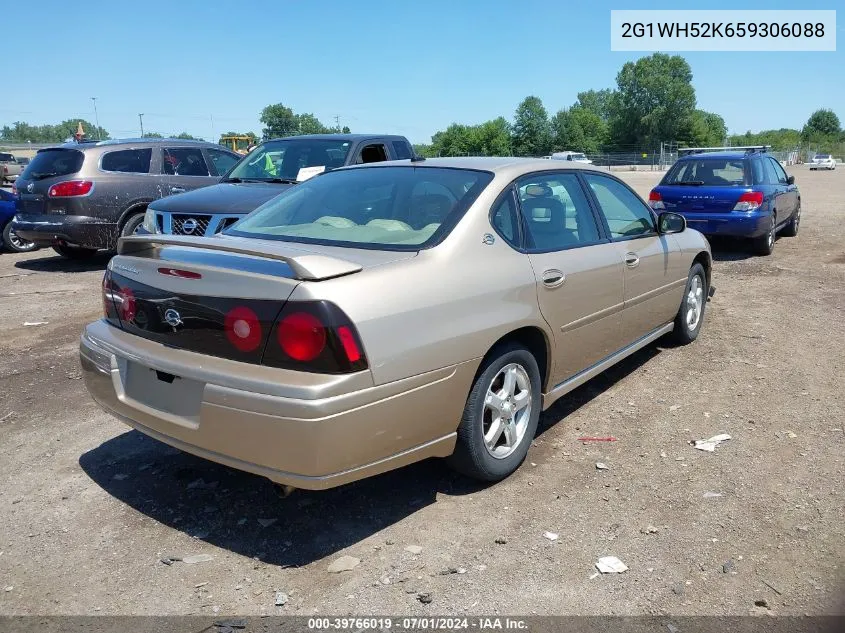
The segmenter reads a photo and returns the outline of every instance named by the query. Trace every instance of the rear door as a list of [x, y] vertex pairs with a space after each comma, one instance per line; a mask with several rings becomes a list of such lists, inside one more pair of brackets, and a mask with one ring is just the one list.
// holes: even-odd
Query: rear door
[[659, 235], [656, 230], [654, 216], [650, 209], [627, 185], [609, 176], [590, 172], [584, 175], [618, 254], [624, 261], [624, 306], [622, 318], [623, 344], [629, 344], [670, 321], [678, 311], [687, 274], [682, 268], [682, 260], [677, 243], [672, 236]]
[[798, 200], [798, 189], [796, 185], [788, 183], [788, 177], [785, 171], [778, 161], [772, 157], [768, 156], [764, 159], [769, 162], [771, 166], [774, 183], [777, 188], [776, 206], [777, 212], [777, 221], [780, 223], [784, 222], [791, 217], [797, 208]]
[[603, 235], [582, 184], [574, 173], [564, 171], [524, 176], [515, 183], [521, 214], [525, 246], [535, 274], [540, 311], [554, 332], [556, 355], [552, 369], [552, 385], [556, 385], [595, 364], [621, 347], [621, 311], [623, 300], [623, 278], [622, 261], [615, 246]]
[[167, 195], [181, 193], [216, 183], [218, 178], [209, 167], [201, 146], [182, 147], [176, 146], [164, 146], [162, 152], [161, 173]]

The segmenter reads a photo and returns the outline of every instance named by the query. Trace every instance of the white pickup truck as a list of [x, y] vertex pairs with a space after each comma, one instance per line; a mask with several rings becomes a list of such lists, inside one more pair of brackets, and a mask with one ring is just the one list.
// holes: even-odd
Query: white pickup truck
[[14, 182], [24, 169], [24, 165], [20, 164], [12, 154], [0, 152], [0, 185], [4, 184], [7, 182]]

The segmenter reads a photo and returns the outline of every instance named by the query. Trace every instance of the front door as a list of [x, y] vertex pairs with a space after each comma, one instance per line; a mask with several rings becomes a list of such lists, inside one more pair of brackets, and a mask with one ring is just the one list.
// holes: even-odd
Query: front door
[[165, 147], [162, 151], [161, 171], [165, 185], [165, 195], [181, 193], [214, 184], [220, 179], [210, 171], [200, 146], [196, 147]]
[[588, 201], [587, 194], [575, 173], [563, 171], [524, 176], [516, 184], [525, 237], [525, 246], [535, 274], [540, 310], [554, 332], [556, 356], [552, 365], [551, 385], [556, 385], [597, 363], [620, 347], [621, 335], [621, 311], [623, 300], [623, 265], [615, 246], [604, 238]]
[[658, 235], [653, 214], [646, 204], [627, 186], [615, 178], [592, 172], [584, 175], [618, 253], [624, 261], [624, 307], [622, 321], [624, 343], [629, 344], [672, 320], [679, 309], [688, 271], [682, 270], [682, 259], [675, 238], [670, 235]]
[[780, 223], [784, 222], [792, 216], [798, 205], [798, 188], [795, 184], [790, 185], [788, 181], [788, 177], [785, 171], [779, 162], [775, 159], [771, 157], [766, 158], [770, 162], [775, 180], [773, 183], [778, 189], [778, 198], [776, 202], [776, 206], [778, 213], [777, 221]]

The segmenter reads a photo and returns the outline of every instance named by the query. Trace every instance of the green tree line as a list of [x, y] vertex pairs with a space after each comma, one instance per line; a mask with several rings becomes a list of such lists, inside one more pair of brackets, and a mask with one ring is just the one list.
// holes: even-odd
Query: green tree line
[[[616, 88], [592, 89], [578, 93], [575, 103], [550, 115], [539, 96], [531, 95], [522, 100], [510, 121], [503, 116], [478, 124], [454, 123], [433, 135], [430, 143], [414, 146], [423, 156], [454, 155], [497, 155], [540, 156], [566, 150], [585, 152], [589, 154], [659, 149], [661, 142], [670, 142], [682, 147], [766, 144], [778, 150], [797, 148], [801, 143], [812, 143], [821, 151], [829, 151], [845, 142], [845, 137], [839, 119], [832, 110], [820, 109], [813, 113], [801, 130], [784, 128], [728, 136], [726, 124], [719, 114], [698, 109], [691, 67], [682, 56], [658, 53], [624, 64], [616, 76]], [[297, 113], [280, 102], [266, 106], [260, 113], [263, 139], [308, 134], [349, 132], [349, 127], [328, 126], [311, 113]], [[80, 120], [68, 119], [59, 124], [35, 126], [22, 122], [0, 128], [0, 140], [11, 142], [61, 142], [74, 134]], [[81, 120], [88, 139], [110, 137], [104, 128], [96, 129], [89, 121]], [[257, 134], [228, 132], [224, 135], [247, 135], [257, 139]], [[195, 138], [184, 132], [176, 138]], [[162, 136], [152, 131], [144, 136]]]

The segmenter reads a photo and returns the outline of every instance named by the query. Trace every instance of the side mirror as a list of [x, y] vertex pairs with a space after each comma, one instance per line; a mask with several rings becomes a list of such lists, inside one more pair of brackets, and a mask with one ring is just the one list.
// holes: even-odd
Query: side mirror
[[658, 232], [661, 234], [671, 234], [683, 232], [687, 227], [687, 223], [685, 217], [677, 213], [671, 212], [663, 212], [658, 215]]
[[792, 185], [795, 183], [795, 178], [793, 175], [789, 175], [787, 178], [787, 184]]

